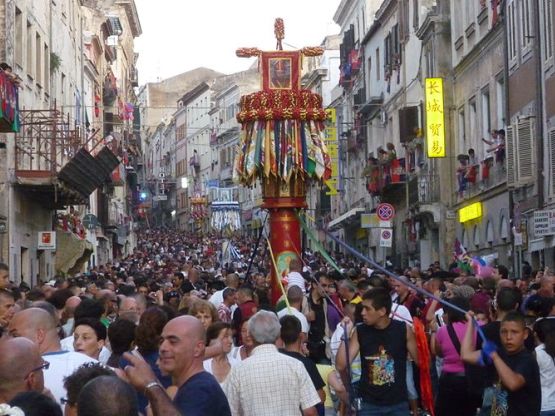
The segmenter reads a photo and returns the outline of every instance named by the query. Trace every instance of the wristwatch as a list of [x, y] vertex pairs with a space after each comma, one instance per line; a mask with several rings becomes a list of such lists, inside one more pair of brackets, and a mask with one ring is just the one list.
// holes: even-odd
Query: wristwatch
[[164, 390], [164, 387], [157, 381], [151, 381], [145, 386], [144, 390], [144, 394], [146, 397], [147, 392], [151, 389], [155, 387], [157, 387], [163, 390]]

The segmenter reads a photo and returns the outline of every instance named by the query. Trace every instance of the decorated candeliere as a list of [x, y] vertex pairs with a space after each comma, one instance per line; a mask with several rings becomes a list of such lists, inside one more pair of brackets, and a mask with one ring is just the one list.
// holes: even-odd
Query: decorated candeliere
[[301, 89], [301, 73], [303, 56], [320, 56], [324, 50], [320, 47], [309, 47], [293, 51], [283, 51], [284, 28], [282, 19], [276, 19], [275, 28], [277, 47], [275, 51], [262, 51], [256, 48], [241, 48], [236, 51], [238, 57], [258, 57], [261, 74], [262, 90], [241, 97], [240, 108], [237, 118], [242, 126], [239, 146], [233, 172], [235, 181], [251, 187], [257, 179], [261, 182], [263, 194], [263, 207], [270, 213], [270, 245], [275, 258], [277, 269], [272, 272], [272, 290], [274, 301], [281, 295], [276, 282], [288, 273], [290, 260], [301, 255], [300, 226], [295, 212], [306, 207], [306, 189], [309, 180], [325, 180], [331, 176], [331, 164], [324, 140], [326, 112], [322, 107], [322, 97], [310, 91]]

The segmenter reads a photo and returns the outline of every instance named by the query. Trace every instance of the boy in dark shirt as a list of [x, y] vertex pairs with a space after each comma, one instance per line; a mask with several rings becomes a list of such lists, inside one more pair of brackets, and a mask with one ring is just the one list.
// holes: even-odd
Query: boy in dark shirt
[[281, 327], [280, 336], [284, 344], [285, 348], [280, 350], [280, 352], [302, 362], [310, 377], [320, 397], [321, 401], [316, 407], [319, 415], [324, 415], [325, 392], [324, 391], [325, 383], [320, 375], [316, 365], [310, 358], [304, 356], [301, 352], [301, 345], [304, 341], [304, 337], [305, 337], [301, 331], [301, 323], [297, 317], [290, 315], [285, 315], [280, 320]]
[[[498, 351], [492, 342], [486, 343], [482, 350], [477, 351], [472, 347], [473, 325], [468, 325], [461, 349], [462, 357], [464, 361], [474, 364], [480, 363], [485, 355], [492, 361], [497, 373], [499, 382], [497, 383], [491, 412], [491, 416], [540, 416], [541, 390], [538, 364], [533, 356], [525, 347], [525, 341], [529, 333], [525, 325], [524, 317], [518, 312], [513, 311], [506, 314], [501, 322], [500, 333], [502, 348]], [[467, 316], [468, 322], [474, 322], [470, 312]]]

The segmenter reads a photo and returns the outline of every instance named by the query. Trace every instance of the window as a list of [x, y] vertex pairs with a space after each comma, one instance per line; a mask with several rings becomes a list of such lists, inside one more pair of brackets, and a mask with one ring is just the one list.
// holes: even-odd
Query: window
[[33, 75], [33, 68], [34, 70], [33, 63], [34, 65], [33, 58], [33, 38], [34, 40], [32, 24], [28, 20], [26, 31], [26, 67], [27, 73], [32, 79]]
[[467, 27], [473, 23], [474, 23], [476, 14], [475, 11], [475, 1], [477, 0], [468, 0], [462, 3], [466, 4], [465, 15], [465, 21], [466, 27]]
[[419, 5], [419, 0], [413, 0], [413, 26], [416, 31], [419, 27], [419, 12], [420, 14]]
[[505, 87], [503, 77], [496, 80], [496, 128], [501, 129], [505, 124], [504, 116], [505, 102]]
[[481, 98], [482, 122], [482, 138], [488, 139], [491, 128], [490, 102], [490, 98], [489, 89], [485, 89], [482, 91]]
[[386, 37], [384, 43], [384, 64], [387, 72], [388, 70], [389, 72], [392, 62], [392, 55], [393, 53], [392, 48], [392, 36], [391, 31]]
[[50, 57], [49, 48], [45, 43], [44, 48], [44, 57], [43, 55], [44, 63], [44, 84], [45, 92], [48, 93], [49, 91], [50, 68]]
[[463, 2], [459, 0], [453, 0], [452, 7], [453, 12], [452, 15], [460, 18], [451, 19], [451, 23], [453, 28], [453, 41], [455, 41], [462, 36], [463, 29], [462, 28], [462, 18], [463, 14], [462, 7]]
[[479, 231], [478, 226], [474, 226], [473, 233], [473, 242], [476, 247], [479, 247], [480, 245], [480, 235]]
[[376, 50], [376, 80], [379, 81], [380, 79], [380, 73], [381, 69], [380, 64], [380, 51], [378, 47]]
[[15, 16], [15, 61], [22, 69], [23, 65], [23, 16], [21, 10], [16, 7]]
[[515, 2], [513, 1], [507, 5], [508, 24], [507, 27], [508, 44], [509, 54], [509, 60], [512, 61], [517, 58], [517, 28], [516, 13]]
[[[532, 39], [533, 33], [531, 33], [532, 29], [531, 22], [531, 17], [530, 0], [521, 0], [520, 16], [521, 24], [521, 46], [523, 49], [529, 47]], [[534, 0], [532, 1], [538, 1]]]
[[458, 116], [458, 140], [460, 144], [460, 148], [459, 148], [461, 153], [466, 153], [467, 149], [466, 142], [466, 135], [465, 118], [465, 114], [464, 107], [463, 107], [459, 109]]
[[469, 130], [471, 142], [472, 141], [476, 141], [477, 131], [477, 113], [476, 102], [472, 99], [469, 104], [470, 113], [469, 116], [469, 125], [470, 131]]
[[542, 48], [543, 56], [545, 61], [551, 60], [553, 57], [553, 0], [542, 0], [541, 5], [542, 9], [540, 13], [542, 17], [542, 24], [543, 26], [541, 31], [542, 39]]
[[62, 102], [65, 103], [64, 97], [65, 99], [66, 83], [66, 75], [63, 73], [61, 73], [61, 85], [60, 83], [61, 88], [61, 92]]
[[493, 244], [494, 238], [494, 233], [493, 226], [491, 221], [488, 221], [487, 225], [486, 226], [486, 242], [489, 244]]
[[42, 79], [42, 55], [43, 49], [42, 51], [43, 46], [42, 44], [41, 37], [37, 31], [35, 38], [35, 63], [36, 67], [35, 72], [36, 78], [36, 82], [40, 87], [43, 84]]
[[371, 87], [372, 83], [371, 81], [372, 69], [372, 59], [370, 56], [367, 61], [367, 69], [368, 83], [367, 90], [369, 95], [371, 91]]

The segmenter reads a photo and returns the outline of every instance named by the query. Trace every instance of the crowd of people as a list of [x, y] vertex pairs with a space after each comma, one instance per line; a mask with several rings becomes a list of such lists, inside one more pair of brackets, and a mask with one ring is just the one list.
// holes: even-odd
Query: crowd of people
[[214, 236], [205, 237], [189, 236], [169, 230], [144, 230], [132, 255], [75, 276], [57, 278], [32, 288], [9, 281], [9, 267], [0, 263], [0, 414], [27, 415], [184, 415], [188, 416], [263, 415], [360, 415], [517, 416], [555, 416], [555, 328], [554, 275], [548, 270], [529, 271], [522, 279], [511, 278], [505, 266], [496, 266], [491, 277], [475, 277], [470, 269], [442, 270], [438, 261], [425, 270], [415, 267], [388, 274], [335, 252], [333, 268], [319, 254], [308, 251], [290, 262], [287, 276], [283, 278], [284, 293], [272, 293], [269, 258], [255, 240], [235, 238], [232, 243], [241, 256], [223, 263], [222, 240]]

